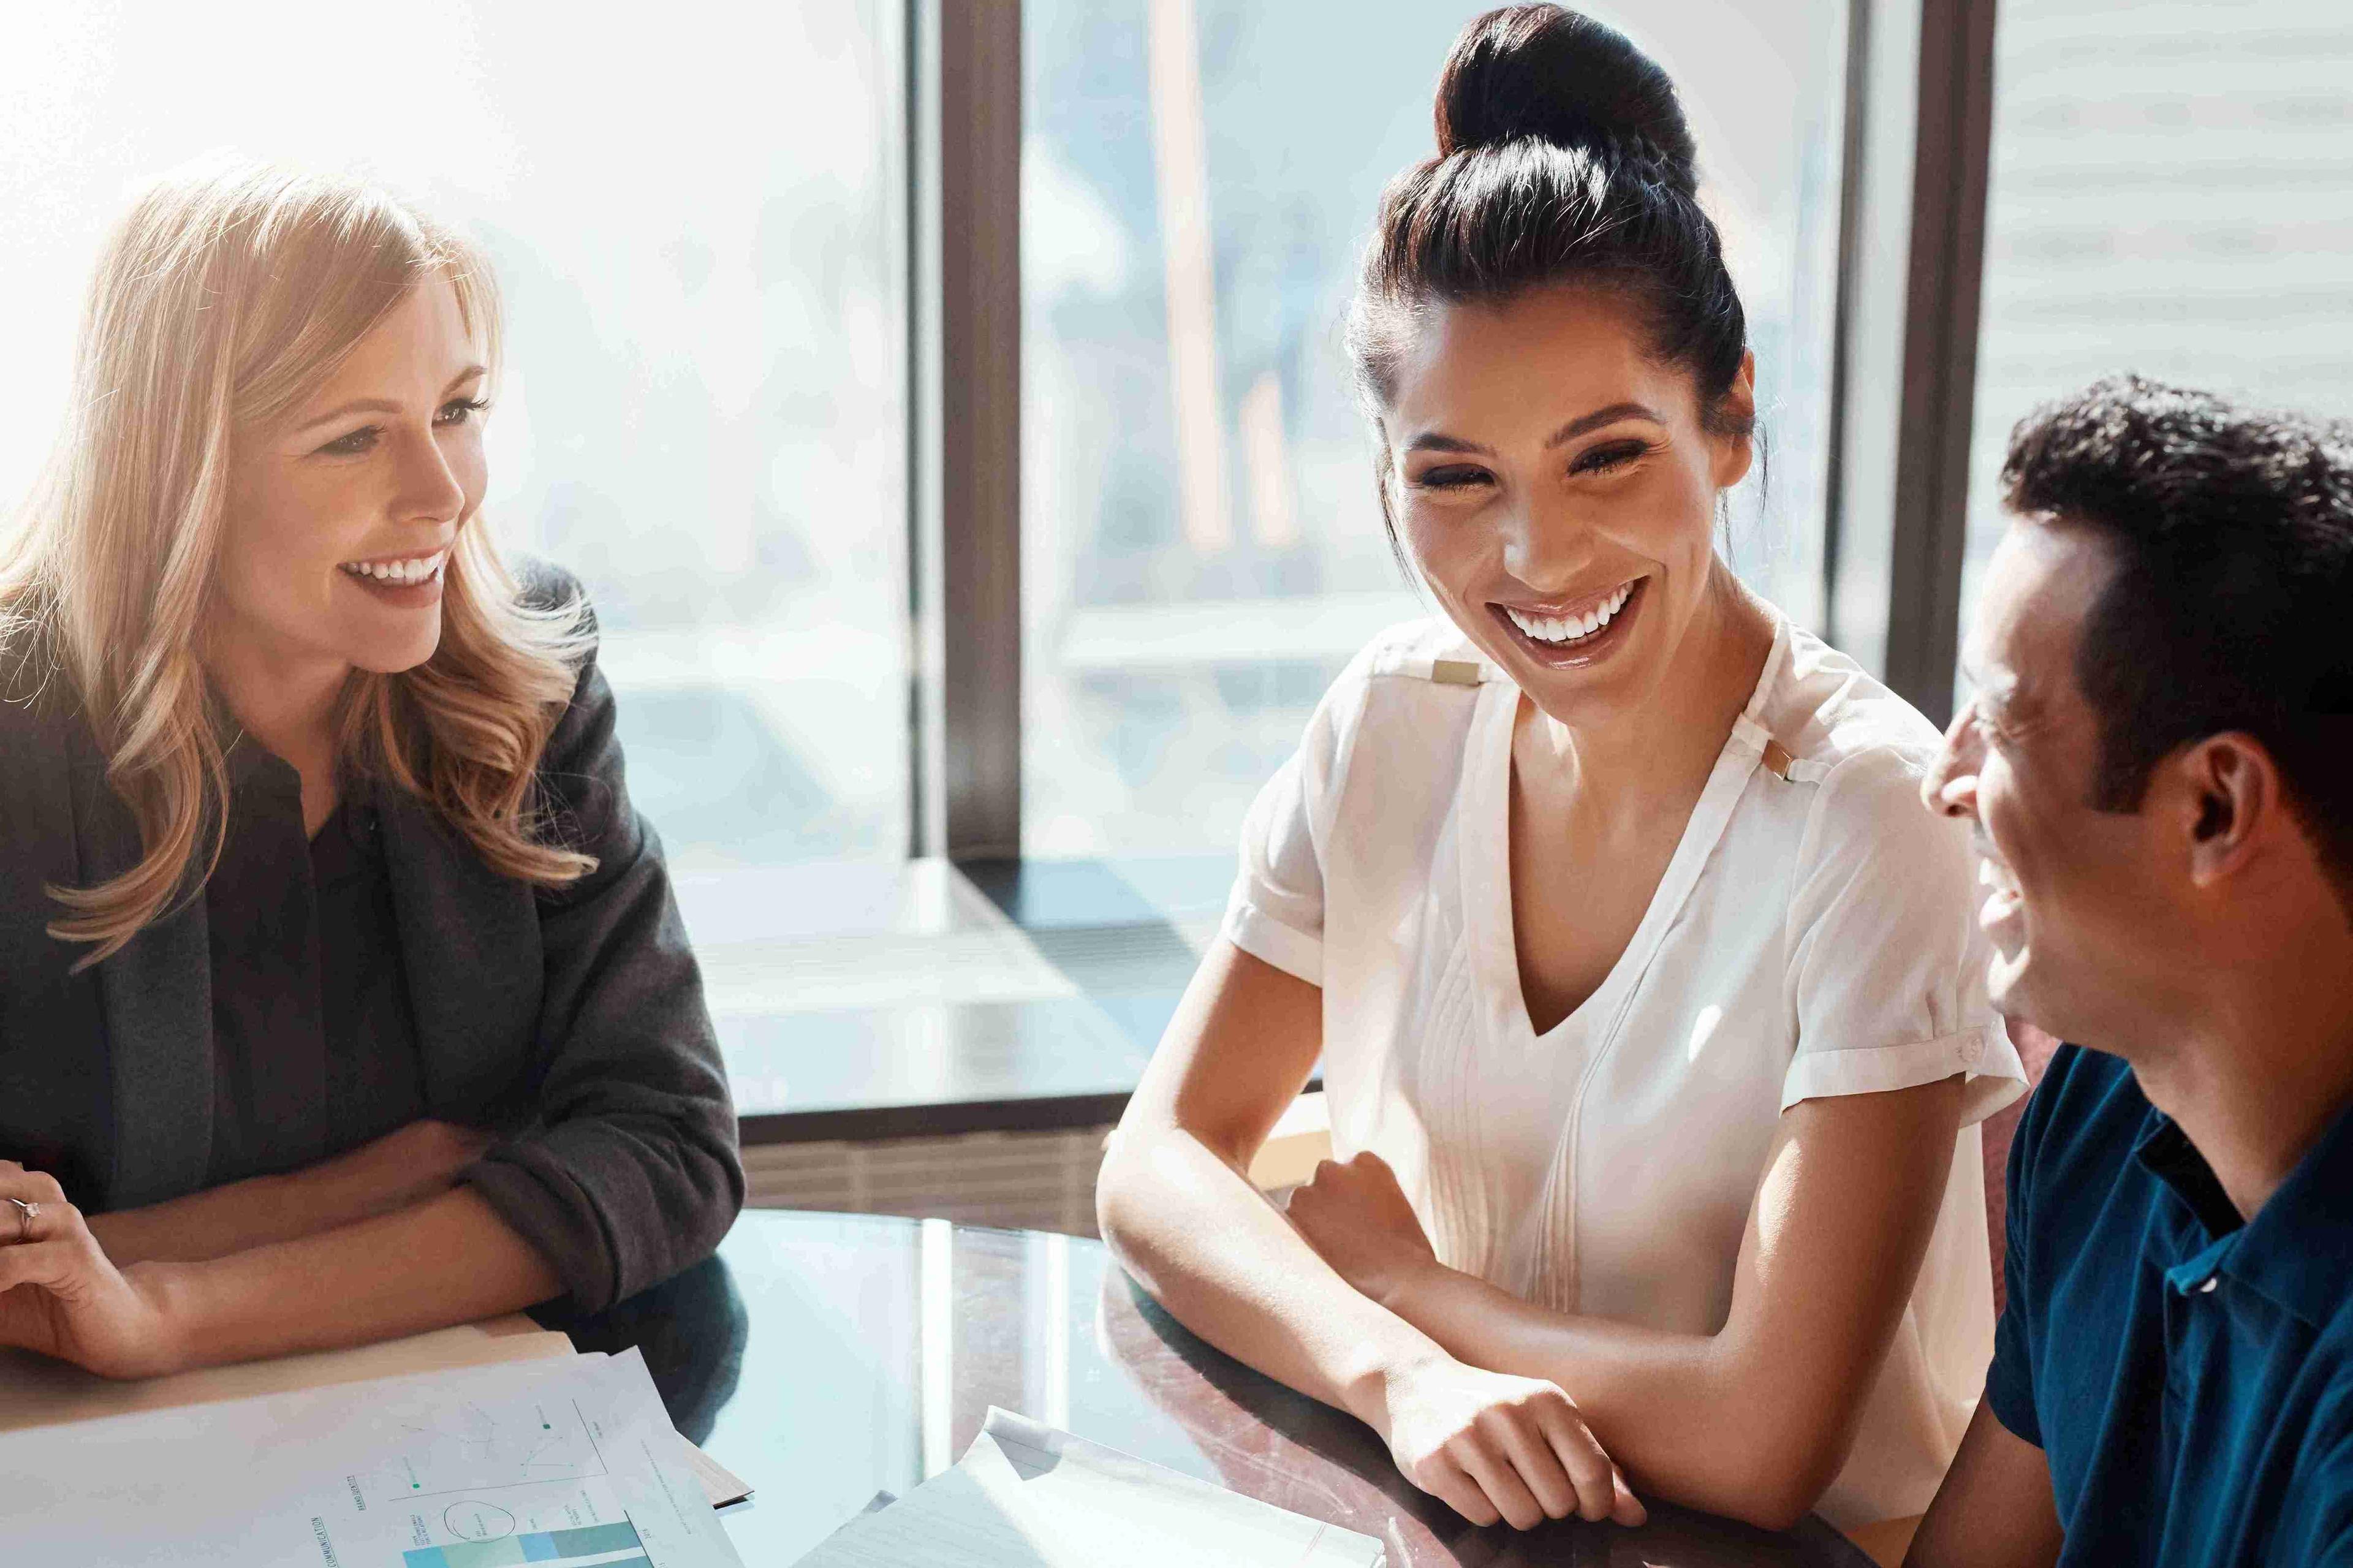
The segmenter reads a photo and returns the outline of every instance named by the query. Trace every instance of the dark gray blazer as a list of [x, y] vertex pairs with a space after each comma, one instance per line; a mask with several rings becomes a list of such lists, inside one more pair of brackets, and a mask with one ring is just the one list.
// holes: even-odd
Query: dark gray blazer
[[[598, 869], [573, 887], [544, 893], [495, 873], [420, 799], [384, 789], [378, 807], [428, 1107], [435, 1117], [499, 1130], [501, 1141], [465, 1178], [551, 1258], [577, 1306], [593, 1311], [707, 1257], [737, 1214], [744, 1195], [734, 1115], [699, 977], [655, 837], [627, 800], [613, 698], [590, 653], [538, 772], [565, 841], [599, 858]], [[210, 952], [202, 898], [142, 931], [115, 956], [77, 975], [69, 971], [89, 950], [45, 933], [59, 910], [44, 885], [90, 886], [130, 868], [141, 852], [134, 821], [104, 781], [104, 760], [75, 696], [36, 650], [13, 649], [0, 664], [0, 1156], [54, 1171], [88, 1212], [143, 1205], [200, 1190], [206, 1178], [214, 1119]], [[579, 597], [576, 581], [534, 563], [524, 569], [525, 598], [547, 605]]]

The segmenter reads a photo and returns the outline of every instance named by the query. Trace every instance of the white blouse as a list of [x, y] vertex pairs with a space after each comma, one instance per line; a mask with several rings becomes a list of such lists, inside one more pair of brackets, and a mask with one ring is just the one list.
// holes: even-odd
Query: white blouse
[[1739, 1243], [1780, 1113], [1801, 1100], [1911, 1087], [1968, 1073], [1966, 1121], [1926, 1261], [1848, 1463], [1820, 1508], [1837, 1525], [1925, 1510], [1971, 1415], [1992, 1346], [1993, 1316], [1978, 1121], [2023, 1092], [2025, 1072], [1987, 994], [1988, 944], [1975, 920], [1973, 860], [1965, 827], [1924, 810], [1917, 789], [1939, 741], [1928, 721], [1843, 656], [1778, 616], [1774, 645], [1634, 936], [1598, 991], [1546, 1035], [1533, 1032], [1519, 985], [1509, 884], [1508, 790], [1518, 689], [1448, 622], [1420, 621], [1386, 632], [1356, 658], [1317, 707], [1299, 751], [1265, 786], [1249, 816], [1224, 933], [1244, 951], [1322, 988], [1324, 1071], [1336, 1157], [1373, 1149], [1395, 1168], [1441, 1260], [1547, 1308], [1689, 1333], [1714, 1333], [1727, 1321]]

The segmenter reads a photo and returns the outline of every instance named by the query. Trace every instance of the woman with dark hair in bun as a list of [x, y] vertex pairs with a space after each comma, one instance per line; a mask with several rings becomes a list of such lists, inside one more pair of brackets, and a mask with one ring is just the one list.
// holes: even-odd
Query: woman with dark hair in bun
[[[1384, 195], [1350, 326], [1391, 534], [1444, 616], [1378, 637], [1336, 682], [1250, 816], [1230, 910], [1124, 1120], [1098, 1190], [1103, 1229], [1136, 1279], [1205, 1339], [1377, 1427], [1407, 1477], [1478, 1522], [1642, 1517], [1637, 1492], [1779, 1528], [1817, 1508], [1840, 1525], [1919, 1512], [1932, 1496], [1978, 1396], [1994, 1327], [1976, 1121], [2022, 1092], [2023, 1071], [1988, 997], [1967, 835], [1916, 808], [1938, 733], [1917, 711], [1743, 587], [1714, 548], [1718, 500], [1752, 466], [1753, 371], [1741, 305], [1696, 188], [1694, 144], [1667, 77], [1619, 33], [1549, 4], [1490, 12], [1457, 40], [1437, 94], [1437, 155], [1400, 174]], [[1321, 1057], [1335, 1153], [1280, 1214], [1253, 1194], [1243, 1173]]]

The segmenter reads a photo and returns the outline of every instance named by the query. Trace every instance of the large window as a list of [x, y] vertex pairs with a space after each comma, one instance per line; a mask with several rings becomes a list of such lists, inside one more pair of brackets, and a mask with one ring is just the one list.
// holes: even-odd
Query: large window
[[[1031, 0], [1026, 8], [1027, 142], [1023, 169], [1025, 844], [1031, 856], [1229, 854], [1248, 801], [1295, 744], [1310, 709], [1349, 656], [1383, 626], [1429, 613], [1392, 562], [1377, 511], [1366, 432], [1352, 399], [1338, 331], [1379, 192], [1392, 174], [1431, 151], [1430, 93], [1449, 44], [1479, 6], [1388, 0], [1346, 10], [1214, 0]], [[1769, 495], [1753, 479], [1728, 523], [1729, 550], [1746, 576], [1803, 622], [1820, 621], [1822, 502], [1845, 9], [1834, 0], [1660, 0], [1590, 6], [1651, 49], [1676, 79], [1698, 136], [1706, 198], [1723, 227], [1750, 318], [1771, 455]]]
[[[972, 601], [911, 583], [908, 460], [942, 435], [911, 403], [907, 367], [943, 363], [950, 313], [1001, 320], [1016, 301], [978, 224], [931, 241], [933, 217], [1011, 191], [1010, 139], [934, 179], [933, 67], [974, 105], [1008, 100], [1012, 14], [876, 0], [801, 0], [751, 9], [695, 0], [651, 17], [519, 0], [375, 16], [256, 0], [237, 7], [47, 5], [0, 23], [0, 498], [24, 490], [58, 422], [78, 300], [102, 236], [136, 182], [212, 147], [369, 168], [482, 238], [509, 296], [509, 371], [491, 426], [492, 526], [581, 574], [597, 600], [637, 802], [663, 833], [745, 1110], [1113, 1091], [1131, 1079], [1220, 909], [1240, 817], [1344, 662], [1384, 626], [1430, 612], [1390, 555], [1339, 332], [1377, 201], [1388, 178], [1431, 150], [1430, 90], [1473, 1], [1377, 0], [1345, 8], [1236, 0], [1022, 0], [1020, 535], [976, 504], [956, 586], [1019, 550], [1023, 870], [908, 863], [915, 795], [935, 812], [965, 755], [915, 761], [948, 683], [910, 683], [911, 608]], [[1997, 531], [1991, 478], [2008, 426], [2034, 400], [2123, 367], [2343, 412], [2353, 347], [2353, 23], [2325, 0], [2003, 0], [1968, 561], [1974, 574]], [[1934, 393], [1962, 356], [1862, 353], [1912, 338], [1902, 239], [1976, 154], [1957, 119], [1898, 108], [1937, 65], [1985, 74], [1953, 5], [1865, 14], [1864, 124], [1848, 127], [1848, 0], [1592, 0], [1678, 82], [1752, 328], [1768, 460], [1733, 500], [1724, 548], [1746, 578], [1802, 624], [1820, 627], [1832, 551], [1854, 640], [1915, 613], [1879, 547], [1911, 527], [1949, 542], [1958, 491], [1903, 440], [1948, 427]], [[1841, 542], [1827, 527], [1842, 189], [1853, 182], [1850, 376]], [[958, 735], [1011, 744], [1010, 705], [983, 713], [964, 692]], [[1879, 503], [1931, 467], [1943, 510]], [[995, 447], [957, 459], [1002, 474]]]
[[2337, 0], [2221, 0], [2155, 5], [2140, 0], [2004, 0], [2000, 15], [1987, 261], [1975, 424], [1965, 605], [2002, 529], [1997, 479], [2010, 426], [2035, 404], [2119, 370], [2340, 416], [2353, 410], [2353, 11]]
[[658, 17], [537, 3], [376, 11], [263, 5], [24, 7], [0, 27], [0, 208], [9, 215], [0, 277], [9, 371], [0, 381], [0, 491], [13, 503], [37, 468], [65, 396], [76, 310], [100, 241], [134, 184], [208, 148], [370, 169], [487, 244], [508, 300], [509, 365], [491, 421], [489, 517], [512, 549], [546, 554], [586, 579], [604, 626], [603, 664], [618, 693], [631, 788], [686, 879], [820, 858], [903, 856], [907, 834], [902, 75], [893, 0], [828, 0], [819, 5], [670, 6]]

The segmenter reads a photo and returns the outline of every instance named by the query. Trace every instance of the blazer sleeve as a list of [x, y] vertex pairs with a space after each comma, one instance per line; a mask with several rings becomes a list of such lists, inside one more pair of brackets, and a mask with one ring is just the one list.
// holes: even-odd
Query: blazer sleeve
[[702, 984], [654, 831], [629, 805], [615, 722], [615, 700], [591, 650], [539, 770], [545, 803], [563, 841], [597, 858], [596, 868], [577, 883], [538, 895], [544, 981], [534, 1055], [540, 1065], [536, 1118], [468, 1171], [466, 1180], [556, 1268], [575, 1308], [594, 1312], [709, 1257], [741, 1209], [744, 1196], [736, 1119]]

